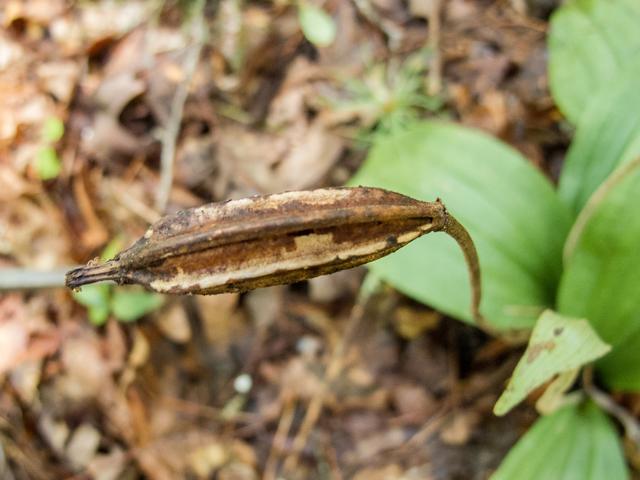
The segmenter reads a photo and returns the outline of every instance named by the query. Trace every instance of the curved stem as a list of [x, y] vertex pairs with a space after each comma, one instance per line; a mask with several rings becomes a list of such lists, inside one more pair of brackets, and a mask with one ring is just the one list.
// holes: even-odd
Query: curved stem
[[470, 309], [473, 321], [480, 327], [487, 332], [493, 334], [499, 334], [499, 331], [486, 320], [479, 311], [482, 290], [481, 281], [481, 274], [477, 251], [474, 242], [466, 229], [451, 215], [447, 214], [446, 224], [443, 231], [456, 240], [464, 255], [469, 274], [471, 286], [471, 300]]

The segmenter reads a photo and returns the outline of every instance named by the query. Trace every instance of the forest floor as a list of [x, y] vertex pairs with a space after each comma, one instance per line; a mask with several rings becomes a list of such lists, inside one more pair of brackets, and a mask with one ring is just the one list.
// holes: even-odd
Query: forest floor
[[[0, 10], [0, 275], [9, 290], [16, 267], [55, 273], [53, 288], [37, 288], [38, 275], [0, 296], [0, 477], [6, 479], [230, 479], [486, 480], [537, 416], [530, 402], [499, 418], [491, 412], [522, 351], [416, 302], [386, 286], [369, 298], [359, 314], [354, 307], [367, 268], [359, 268], [289, 286], [208, 297], [162, 297], [162, 305], [134, 322], [119, 322], [112, 313], [102, 327], [91, 324], [87, 311], [62, 284], [64, 269], [131, 245], [163, 214], [206, 203], [290, 190], [343, 185], [363, 162], [370, 144], [396, 109], [420, 118], [444, 118], [485, 131], [515, 147], [555, 182], [570, 137], [549, 93], [546, 70], [548, 9], [505, 0], [329, 0], [322, 6], [338, 27], [334, 43], [323, 48], [312, 45], [301, 31], [297, 6], [283, 2], [189, 2], [201, 10], [193, 18], [185, 14], [187, 2], [7, 0]], [[399, 106], [396, 95], [403, 82], [412, 82], [411, 93], [424, 100], [419, 106]], [[161, 152], [175, 153], [174, 169], [162, 165]]]

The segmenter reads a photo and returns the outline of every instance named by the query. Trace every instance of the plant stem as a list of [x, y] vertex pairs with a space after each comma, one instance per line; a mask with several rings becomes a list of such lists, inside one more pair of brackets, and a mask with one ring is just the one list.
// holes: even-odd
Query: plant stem
[[451, 215], [447, 213], [447, 222], [443, 231], [456, 240], [464, 255], [469, 274], [471, 286], [471, 300], [470, 309], [472, 318], [476, 325], [492, 335], [500, 335], [500, 332], [483, 317], [479, 310], [481, 299], [481, 274], [477, 251], [474, 242], [466, 229]]
[[65, 287], [65, 274], [71, 267], [64, 267], [51, 270], [41, 270], [17, 268], [0, 269], [0, 291], [5, 290], [29, 290], [45, 288], [61, 288]]
[[587, 366], [583, 371], [583, 388], [587, 395], [597, 404], [603, 409], [616, 418], [622, 425], [628, 438], [636, 445], [636, 448], [640, 448], [640, 422], [624, 408], [618, 404], [607, 394], [596, 387], [593, 382], [593, 366]]
[[163, 213], [167, 205], [173, 181], [174, 162], [177, 138], [179, 133], [184, 106], [189, 92], [189, 86], [199, 60], [204, 38], [204, 0], [197, 0], [192, 12], [192, 45], [186, 56], [183, 67], [183, 79], [177, 87], [171, 106], [171, 114], [162, 136], [161, 168], [160, 181], [157, 193], [155, 205], [156, 210]]

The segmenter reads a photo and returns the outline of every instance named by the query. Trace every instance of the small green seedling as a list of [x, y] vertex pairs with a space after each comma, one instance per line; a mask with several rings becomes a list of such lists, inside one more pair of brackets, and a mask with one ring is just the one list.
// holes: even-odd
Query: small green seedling
[[431, 55], [429, 48], [424, 48], [410, 56], [395, 69], [390, 68], [384, 63], [373, 63], [368, 66], [362, 80], [348, 79], [344, 81], [344, 87], [351, 99], [333, 103], [334, 109], [353, 112], [360, 116], [362, 121], [366, 128], [375, 127], [375, 134], [384, 134], [399, 128], [405, 127], [418, 119], [422, 113], [436, 111], [443, 106], [443, 100], [426, 92], [426, 73], [429, 59]]
[[94, 324], [99, 326], [105, 323], [111, 313], [118, 320], [125, 322], [135, 321], [163, 304], [163, 299], [160, 295], [142, 290], [130, 290], [105, 283], [84, 286], [81, 291], [73, 293], [74, 298], [80, 303], [87, 307], [89, 320]]
[[[77, 302], [87, 307], [89, 321], [98, 326], [105, 323], [111, 313], [118, 320], [125, 322], [135, 321], [163, 304], [163, 296], [134, 287], [119, 287], [114, 284], [106, 283], [86, 285], [79, 291], [73, 292], [73, 296]], [[117, 238], [108, 244], [101, 256], [102, 259], [111, 258], [122, 248], [121, 239]]]
[[336, 25], [332, 18], [323, 10], [314, 6], [309, 5], [305, 2], [301, 2], [298, 8], [298, 16], [300, 25], [303, 33], [306, 39], [313, 44], [319, 47], [325, 47], [329, 46], [334, 42], [336, 35]]
[[61, 163], [52, 144], [61, 139], [64, 132], [64, 125], [62, 121], [56, 117], [50, 117], [45, 122], [42, 135], [42, 144], [36, 155], [36, 166], [39, 177], [43, 180], [49, 180], [57, 177], [61, 170]]

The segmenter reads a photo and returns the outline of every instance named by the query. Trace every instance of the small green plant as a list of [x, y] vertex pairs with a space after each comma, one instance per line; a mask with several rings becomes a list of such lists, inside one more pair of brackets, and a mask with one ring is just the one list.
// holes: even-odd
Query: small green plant
[[[87, 307], [88, 317], [92, 323], [99, 326], [105, 323], [111, 313], [119, 321], [128, 322], [135, 321], [163, 304], [163, 297], [155, 293], [148, 292], [138, 287], [120, 287], [107, 283], [101, 283], [84, 286], [81, 291], [73, 292], [73, 296], [77, 302]], [[122, 247], [120, 239], [117, 238], [108, 244], [101, 256], [102, 259], [112, 258]]]
[[426, 111], [437, 111], [443, 104], [442, 99], [429, 95], [426, 91], [425, 76], [430, 55], [430, 51], [427, 47], [410, 56], [395, 69], [388, 67], [386, 63], [371, 63], [365, 72], [362, 80], [348, 79], [344, 81], [344, 87], [351, 99], [334, 103], [334, 109], [351, 111], [357, 114], [366, 128], [374, 127], [377, 134], [390, 132], [396, 129], [401, 129], [419, 119], [422, 113]]
[[36, 155], [36, 167], [39, 177], [43, 180], [47, 180], [52, 179], [58, 176], [61, 170], [61, 163], [52, 144], [60, 139], [64, 133], [64, 125], [62, 121], [56, 117], [50, 117], [45, 122], [42, 134], [42, 144]]
[[336, 35], [336, 26], [333, 20], [324, 10], [308, 4], [307, 2], [301, 1], [298, 7], [298, 18], [303, 33], [306, 39], [313, 44], [320, 47], [326, 47], [330, 45], [334, 42]]
[[[554, 378], [537, 407], [543, 415], [512, 450], [491, 480], [593, 479], [629, 479], [619, 434], [588, 383], [567, 395], [583, 366], [592, 362], [602, 384], [616, 390], [640, 392], [640, 144], [640, 3], [634, 0], [575, 0], [565, 3], [552, 17], [549, 41], [551, 90], [559, 106], [576, 128], [557, 189], [519, 153], [490, 137], [461, 126], [435, 122], [419, 122], [377, 138], [368, 158], [351, 183], [388, 188], [426, 201], [438, 196], [469, 231], [478, 249], [484, 289], [480, 310], [487, 320], [506, 333], [533, 331], [527, 349], [509, 385], [494, 410], [503, 415], [536, 387]], [[467, 309], [470, 293], [464, 282], [467, 272], [461, 255], [447, 239], [434, 237], [417, 242], [371, 265], [373, 272], [405, 293], [462, 320], [471, 321]]]
[[82, 290], [73, 294], [76, 301], [87, 307], [89, 320], [94, 324], [99, 326], [105, 323], [111, 313], [119, 321], [128, 322], [137, 320], [163, 304], [163, 299], [160, 295], [132, 287], [125, 289], [104, 283], [84, 286]]

